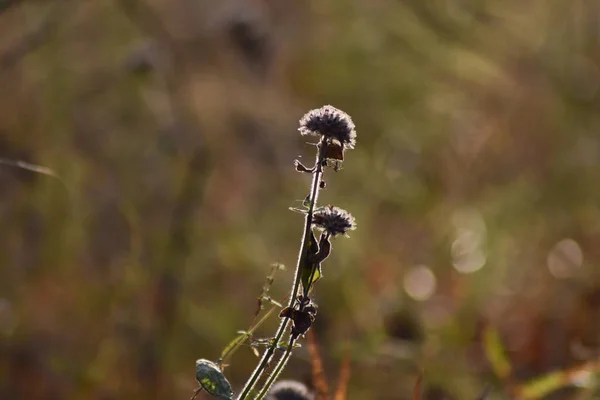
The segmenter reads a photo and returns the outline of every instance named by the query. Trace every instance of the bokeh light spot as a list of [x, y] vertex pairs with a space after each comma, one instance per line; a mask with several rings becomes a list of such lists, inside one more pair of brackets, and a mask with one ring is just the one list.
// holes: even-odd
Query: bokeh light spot
[[472, 273], [482, 268], [485, 264], [487, 260], [487, 255], [485, 251], [485, 246], [487, 231], [485, 221], [477, 209], [470, 209], [457, 210], [452, 216], [452, 223], [455, 228], [455, 239], [451, 247], [452, 264], [457, 271], [461, 273]]
[[547, 257], [547, 265], [550, 272], [554, 277], [560, 279], [567, 278], [573, 275], [577, 269], [581, 267], [583, 263], [583, 254], [581, 249], [577, 242], [570, 238], [566, 238], [558, 242], [550, 251]]
[[477, 271], [482, 268], [485, 264], [487, 260], [485, 253], [481, 249], [476, 249], [476, 250], [462, 255], [453, 259], [453, 265], [456, 270], [461, 273], [472, 273]]
[[414, 299], [420, 301], [428, 300], [434, 293], [436, 288], [436, 278], [432, 271], [426, 265], [419, 265], [410, 269], [406, 274], [404, 278], [404, 288], [408, 295]]

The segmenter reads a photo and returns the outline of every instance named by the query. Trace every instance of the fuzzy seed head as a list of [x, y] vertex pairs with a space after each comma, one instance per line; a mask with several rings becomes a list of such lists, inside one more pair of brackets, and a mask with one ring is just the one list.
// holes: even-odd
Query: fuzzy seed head
[[300, 119], [300, 125], [299, 130], [302, 135], [323, 136], [331, 141], [336, 142], [342, 145], [344, 149], [353, 149], [356, 142], [356, 135], [355, 126], [350, 116], [344, 112], [330, 105], [326, 105], [318, 109], [311, 110]]
[[291, 380], [283, 380], [276, 383], [270, 390], [266, 400], [313, 400], [314, 398], [313, 394], [311, 393], [305, 385], [299, 382]]
[[324, 231], [327, 234], [333, 237], [339, 235], [347, 235], [347, 232], [356, 228], [356, 225], [354, 217], [346, 211], [340, 208], [332, 206], [330, 206], [315, 211], [312, 222], [313, 226]]

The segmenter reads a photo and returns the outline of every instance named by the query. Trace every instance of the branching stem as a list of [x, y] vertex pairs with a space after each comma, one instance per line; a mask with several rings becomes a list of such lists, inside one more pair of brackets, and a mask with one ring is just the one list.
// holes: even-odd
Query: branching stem
[[[327, 147], [325, 140], [325, 136], [318, 145], [318, 151], [309, 200], [308, 210], [305, 220], [304, 232], [295, 273], [294, 283], [289, 300], [289, 307], [293, 308], [298, 295], [300, 286], [302, 273], [301, 269], [307, 262], [309, 243], [313, 214], [317, 200], [320, 188], [320, 184], [323, 172], [323, 163]], [[264, 354], [238, 397], [238, 400], [246, 400], [264, 372], [289, 324], [289, 316], [286, 316], [282, 321], [271, 344]], [[288, 347], [278, 362], [276, 367], [258, 396], [257, 399], [262, 399], [287, 362], [291, 353], [296, 337], [291, 335]]]

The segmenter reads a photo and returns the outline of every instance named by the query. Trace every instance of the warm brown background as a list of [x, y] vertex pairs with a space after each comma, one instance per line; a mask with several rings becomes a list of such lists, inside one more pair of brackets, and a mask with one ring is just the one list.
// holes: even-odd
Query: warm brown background
[[[291, 161], [299, 155], [312, 160], [313, 150], [296, 132], [298, 118], [308, 109], [331, 103], [352, 115], [358, 128], [358, 142], [339, 173], [330, 173], [322, 200], [352, 211], [360, 225], [350, 239], [337, 239], [315, 296], [320, 308], [315, 328], [332, 383], [345, 349], [351, 349], [352, 371], [348, 399], [409, 399], [418, 369], [425, 368], [425, 399], [473, 399], [486, 383], [494, 385], [493, 399], [509, 398], [508, 385], [493, 374], [480, 343], [482, 327], [498, 328], [518, 382], [598, 358], [600, 331], [600, 6], [594, 1], [534, 0], [309, 0], [305, 1], [259, 0], [1, 0], [0, 5], [0, 157], [50, 167], [60, 179], [0, 164], [0, 399], [188, 399], [194, 387], [194, 361], [199, 357], [216, 359], [238, 329], [247, 328], [269, 265], [278, 260], [290, 268], [277, 276], [272, 292], [280, 300], [287, 294], [302, 228], [302, 217], [287, 210], [306, 195], [309, 177], [294, 173]], [[226, 372], [237, 391], [257, 361], [248, 348], [238, 351]], [[310, 365], [304, 349], [298, 351], [284, 376], [306, 381]], [[562, 389], [547, 399], [594, 399], [594, 390]], [[431, 271], [437, 280], [434, 294], [426, 291]], [[274, 317], [260, 333], [268, 337], [277, 322]], [[483, 268], [467, 275], [452, 267]], [[417, 302], [407, 290], [428, 299]]]

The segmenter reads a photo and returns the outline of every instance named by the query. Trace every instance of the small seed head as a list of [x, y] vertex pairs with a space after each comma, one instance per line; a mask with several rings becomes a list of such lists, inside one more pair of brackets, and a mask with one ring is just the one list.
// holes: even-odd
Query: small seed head
[[305, 385], [299, 382], [291, 380], [283, 380], [276, 383], [271, 389], [266, 399], [269, 400], [313, 400], [314, 398], [313, 394], [311, 393]]
[[348, 231], [356, 229], [356, 225], [354, 217], [346, 211], [340, 208], [332, 206], [331, 206], [315, 211], [312, 222], [314, 227], [322, 230], [330, 236], [347, 235]]
[[322, 136], [326, 138], [331, 142], [338, 143], [346, 149], [353, 149], [356, 141], [356, 135], [355, 126], [350, 116], [344, 112], [330, 105], [326, 105], [318, 109], [311, 110], [300, 119], [300, 125], [299, 130], [302, 135], [318, 136]]

